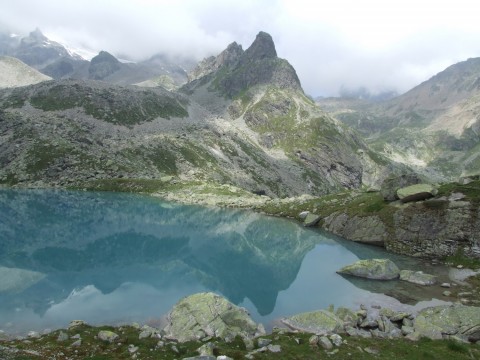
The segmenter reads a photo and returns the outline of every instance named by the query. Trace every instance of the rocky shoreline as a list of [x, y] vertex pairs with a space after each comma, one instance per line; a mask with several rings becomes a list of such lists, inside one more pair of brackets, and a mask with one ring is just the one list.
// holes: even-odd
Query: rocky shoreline
[[[76, 359], [88, 354], [99, 356], [103, 359], [149, 359], [222, 360], [246, 358], [250, 359], [276, 357], [289, 358], [293, 347], [307, 357], [322, 352], [340, 359], [347, 348], [351, 357], [351, 344], [360, 342], [355, 351], [364, 354], [387, 356], [386, 352], [373, 345], [388, 341], [401, 346], [425, 340], [448, 340], [447, 344], [453, 344], [462, 349], [468, 349], [473, 356], [480, 355], [480, 308], [458, 304], [429, 307], [416, 313], [397, 311], [376, 306], [368, 307], [363, 305], [358, 309], [354, 310], [341, 307], [335, 310], [332, 304], [328, 309], [299, 314], [282, 319], [286, 327], [277, 327], [268, 335], [261, 324], [256, 324], [250, 317], [245, 309], [236, 306], [224, 298], [213, 293], [197, 293], [182, 299], [168, 313], [166, 326], [162, 328], [147, 325], [141, 326], [137, 324], [114, 327], [93, 327], [80, 320], [73, 320], [68, 328], [44, 333], [30, 332], [26, 338], [9, 339], [4, 333], [0, 333], [0, 355], [2, 359], [22, 359], [26, 356], [30, 359]], [[435, 346], [444, 346], [437, 342]]]

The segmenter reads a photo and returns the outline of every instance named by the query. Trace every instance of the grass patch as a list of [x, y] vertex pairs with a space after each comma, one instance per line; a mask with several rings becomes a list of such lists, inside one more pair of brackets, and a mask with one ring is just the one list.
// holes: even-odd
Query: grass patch
[[454, 255], [449, 256], [444, 259], [445, 263], [452, 264], [450, 265], [456, 266], [460, 265], [467, 268], [476, 269], [480, 269], [480, 259], [476, 259], [465, 255], [462, 249], [460, 248], [459, 248]]
[[453, 193], [461, 193], [467, 196], [465, 199], [475, 203], [480, 203], [480, 180], [475, 180], [468, 184], [463, 185], [456, 183], [452, 183], [442, 184], [438, 189], [438, 196], [449, 196]]
[[[158, 359], [179, 359], [198, 356], [197, 349], [205, 343], [198, 341], [191, 341], [183, 343], [177, 343], [163, 338], [159, 345], [159, 339], [154, 337], [139, 339], [140, 329], [130, 326], [113, 327], [109, 326], [92, 327], [87, 325], [81, 325], [68, 330], [62, 330], [69, 338], [62, 342], [57, 341], [60, 330], [55, 331], [38, 339], [26, 343], [21, 340], [16, 340], [9, 342], [0, 341], [0, 345], [15, 346], [16, 352], [3, 357], [3, 350], [0, 346], [0, 357], [13, 360], [26, 359], [43, 359], [58, 358], [58, 353], [62, 352], [64, 358], [74, 358], [96, 360], [123, 360], [132, 359], [132, 354], [129, 350], [129, 346], [137, 347], [135, 354], [137, 359], [151, 360]], [[337, 353], [329, 355], [330, 352], [318, 346], [311, 346], [308, 340], [312, 334], [300, 333], [291, 333], [287, 331], [267, 335], [262, 338], [271, 339], [273, 345], [280, 345], [281, 353], [259, 352], [254, 355], [255, 359], [320, 359], [324, 358], [369, 360], [373, 358], [408, 360], [416, 359], [457, 360], [478, 359], [480, 355], [480, 346], [471, 344], [462, 344], [449, 340], [436, 340], [422, 339], [415, 343], [402, 339], [391, 340], [355, 338], [343, 335], [344, 343], [340, 346], [333, 349]], [[232, 342], [227, 343], [215, 337], [209, 341], [215, 344], [213, 352], [214, 356], [224, 355], [236, 360], [244, 359], [248, 352], [243, 341], [240, 337], [236, 337]], [[112, 343], [104, 342], [96, 338], [100, 330], [111, 330], [120, 336]], [[75, 340], [70, 338], [77, 334], [81, 336], [82, 342], [81, 346], [70, 346]], [[378, 354], [373, 355], [364, 350], [368, 348], [374, 351]], [[32, 350], [39, 354], [32, 356]], [[253, 341], [256, 346], [258, 341]]]

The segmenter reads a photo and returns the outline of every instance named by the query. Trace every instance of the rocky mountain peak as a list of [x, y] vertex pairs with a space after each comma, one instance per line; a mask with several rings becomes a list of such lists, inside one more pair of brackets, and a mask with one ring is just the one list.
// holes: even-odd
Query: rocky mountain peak
[[242, 46], [235, 42], [229, 44], [227, 48], [215, 57], [213, 56], [206, 58], [199, 63], [188, 75], [188, 80], [191, 81], [195, 80], [212, 73], [224, 66], [231, 67], [237, 64], [244, 53]]
[[43, 34], [39, 28], [36, 28], [35, 30], [29, 33], [29, 36], [22, 38], [21, 43], [24, 44], [40, 43], [44, 42], [48, 42], [48, 38]]
[[244, 52], [242, 46], [235, 42], [234, 42], [230, 44], [229, 44], [227, 48], [221, 53], [216, 57], [216, 62], [219, 66], [230, 66], [235, 65], [243, 54]]
[[261, 60], [267, 58], [276, 58], [277, 56], [275, 45], [272, 38], [268, 33], [262, 31], [257, 34], [256, 38], [252, 44], [245, 52], [245, 58], [251, 60]]
[[117, 71], [121, 68], [121, 63], [114, 56], [109, 53], [105, 51], [101, 51], [98, 55], [93, 58], [92, 59], [88, 70], [89, 74], [89, 78], [97, 80], [101, 80]]

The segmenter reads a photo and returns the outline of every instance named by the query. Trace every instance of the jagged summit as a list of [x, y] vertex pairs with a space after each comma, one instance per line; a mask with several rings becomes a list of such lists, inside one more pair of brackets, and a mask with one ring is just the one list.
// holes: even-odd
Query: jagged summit
[[187, 92], [191, 92], [197, 88], [211, 82], [210, 89], [215, 90], [228, 97], [232, 98], [254, 86], [261, 85], [269, 85], [297, 90], [303, 92], [297, 75], [294, 68], [286, 60], [278, 58], [272, 37], [268, 34], [264, 32], [259, 32], [251, 46], [245, 51], [235, 42], [231, 44], [221, 53], [217, 56], [204, 59], [189, 75], [189, 82], [184, 88]]
[[114, 56], [109, 53], [105, 51], [101, 51], [100, 53], [91, 60], [90, 65], [88, 70], [90, 79], [101, 80], [121, 69], [121, 63]]
[[35, 42], [39, 43], [42, 42], [46, 42], [49, 40], [48, 39], [42, 32], [39, 28], [36, 28], [35, 30], [29, 33], [28, 37], [23, 38], [21, 41], [23, 43], [28, 43], [30, 44]]
[[268, 33], [262, 31], [257, 34], [256, 38], [249, 48], [245, 51], [244, 58], [246, 60], [261, 60], [267, 58], [276, 58], [277, 56], [275, 45], [272, 38]]

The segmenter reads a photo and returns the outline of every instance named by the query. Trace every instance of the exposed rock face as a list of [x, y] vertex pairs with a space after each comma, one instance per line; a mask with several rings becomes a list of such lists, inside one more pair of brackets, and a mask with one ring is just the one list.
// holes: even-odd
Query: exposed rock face
[[400, 271], [396, 265], [391, 260], [387, 259], [368, 259], [366, 260], [360, 260], [337, 271], [337, 273], [362, 277], [370, 279], [385, 280], [389, 280], [398, 278]]
[[351, 217], [342, 212], [335, 212], [323, 219], [323, 227], [333, 233], [353, 241], [380, 246], [384, 246], [386, 236], [387, 228], [378, 215], [374, 215], [366, 217], [355, 216]]
[[255, 40], [250, 47], [246, 50], [243, 58], [242, 59], [242, 63], [247, 63], [251, 61], [256, 61], [268, 58], [276, 58], [277, 55], [274, 43], [272, 37], [267, 33], [260, 31], [257, 35]]
[[434, 199], [421, 203], [416, 203], [404, 208], [400, 208], [393, 213], [393, 236], [386, 237], [385, 248], [394, 252], [413, 255], [418, 254], [425, 257], [442, 257], [455, 254], [459, 250], [472, 257], [480, 257], [479, 220], [479, 209], [470, 202], [441, 200]]
[[181, 342], [193, 340], [198, 340], [210, 336], [219, 337], [228, 340], [232, 340], [238, 335], [246, 338], [250, 338], [264, 333], [263, 327], [255, 323], [250, 317], [245, 309], [236, 306], [225, 299], [213, 293], [198, 293], [185, 298], [178, 302], [168, 314], [168, 323], [165, 329], [168, 337], [176, 339]]
[[421, 181], [417, 174], [413, 173], [409, 173], [407, 174], [402, 174], [397, 176], [393, 176], [385, 179], [381, 186], [381, 190], [380, 191], [385, 201], [394, 201], [398, 199], [397, 192], [398, 189], [402, 188], [419, 183]]
[[212, 56], [204, 59], [188, 74], [188, 81], [193, 81], [216, 71], [222, 67], [232, 67], [238, 64], [240, 58], [244, 52], [241, 45], [240, 45], [235, 42], [233, 42], [223, 51], [216, 57]]

